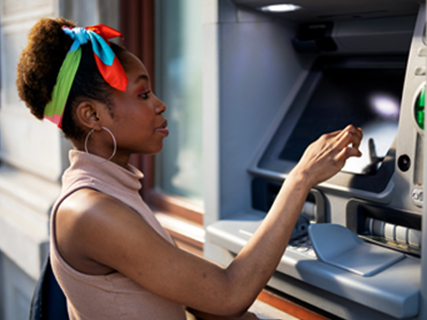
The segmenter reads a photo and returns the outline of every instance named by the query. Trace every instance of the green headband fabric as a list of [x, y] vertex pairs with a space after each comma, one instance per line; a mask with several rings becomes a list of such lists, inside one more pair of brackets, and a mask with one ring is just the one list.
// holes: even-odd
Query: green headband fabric
[[82, 50], [80, 46], [77, 50], [72, 51], [68, 52], [59, 72], [56, 83], [53, 89], [51, 101], [45, 106], [44, 116], [51, 121], [56, 124], [61, 128], [63, 113], [69, 93], [79, 66], [82, 54]]

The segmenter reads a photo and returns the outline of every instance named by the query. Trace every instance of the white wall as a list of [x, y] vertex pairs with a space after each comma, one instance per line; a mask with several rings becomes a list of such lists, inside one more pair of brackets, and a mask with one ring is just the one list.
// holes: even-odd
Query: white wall
[[49, 212], [60, 191], [60, 178], [63, 171], [68, 165], [68, 152], [70, 145], [54, 125], [46, 121], [38, 121], [19, 99], [15, 85], [16, 67], [20, 53], [27, 43], [27, 32], [40, 17], [56, 17], [61, 15], [71, 19], [82, 25], [105, 23], [117, 28], [119, 23], [119, 0], [0, 0], [0, 73], [1, 77], [0, 136], [0, 289], [0, 319], [9, 320], [28, 319], [30, 303], [36, 281], [39, 275], [42, 262], [48, 251], [49, 227]]
[[19, 99], [15, 88], [16, 67], [20, 51], [25, 47], [28, 29], [42, 16], [53, 16], [56, 12], [54, 0], [3, 0], [1, 4], [1, 85], [0, 130], [0, 158], [2, 162], [0, 166], [0, 253], [1, 257], [0, 282], [3, 292], [0, 303], [1, 312], [0, 317], [6, 320], [19, 320], [28, 318], [29, 306], [42, 261], [47, 252], [49, 210], [59, 192], [59, 179], [63, 166], [61, 137], [54, 126], [37, 121]]

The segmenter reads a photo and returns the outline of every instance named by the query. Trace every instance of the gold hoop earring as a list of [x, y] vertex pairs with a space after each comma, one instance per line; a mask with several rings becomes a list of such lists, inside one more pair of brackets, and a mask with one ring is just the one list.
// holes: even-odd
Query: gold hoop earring
[[90, 135], [96, 130], [94, 129], [92, 129], [92, 130], [88, 132], [87, 136], [86, 136], [84, 145], [85, 147], [85, 151], [88, 157], [94, 162], [99, 163], [103, 163], [109, 161], [113, 158], [116, 153], [117, 149], [117, 143], [115, 138], [113, 134], [108, 128], [101, 126], [101, 130], [102, 129], [108, 132], [112, 138], [114, 143], [114, 147], [113, 152], [109, 158], [102, 161], [98, 161], [92, 158], [88, 150], [88, 146], [87, 146]]

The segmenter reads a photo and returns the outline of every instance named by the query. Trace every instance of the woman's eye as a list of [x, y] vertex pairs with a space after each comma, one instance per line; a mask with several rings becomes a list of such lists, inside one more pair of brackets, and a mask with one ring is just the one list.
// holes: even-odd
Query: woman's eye
[[144, 99], [148, 99], [148, 96], [151, 91], [149, 91], [139, 94], [140, 97]]

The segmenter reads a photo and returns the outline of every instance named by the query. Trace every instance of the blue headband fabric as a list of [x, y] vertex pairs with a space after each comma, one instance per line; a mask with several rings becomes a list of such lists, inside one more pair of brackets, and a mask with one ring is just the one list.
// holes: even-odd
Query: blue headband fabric
[[72, 29], [64, 28], [63, 31], [74, 41], [69, 51], [73, 51], [78, 49], [82, 45], [86, 44], [87, 42], [91, 42], [93, 51], [100, 59], [105, 65], [112, 66], [115, 56], [114, 52], [112, 50], [105, 40], [99, 35], [93, 31], [80, 27], [76, 27]]

